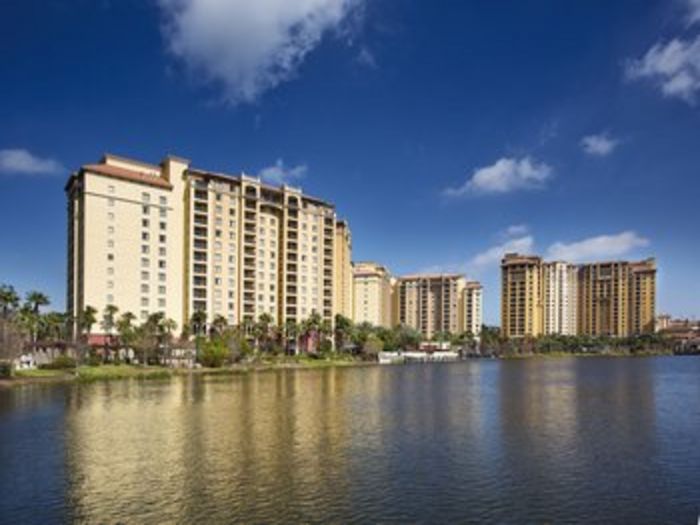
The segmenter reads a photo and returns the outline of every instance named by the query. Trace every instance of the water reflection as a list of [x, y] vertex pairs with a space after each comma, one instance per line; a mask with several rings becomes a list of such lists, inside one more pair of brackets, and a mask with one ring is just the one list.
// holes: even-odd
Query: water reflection
[[[538, 522], [574, 521], [583, 517], [595, 522], [672, 521], [693, 515], [700, 490], [700, 455], [691, 436], [699, 431], [700, 361], [562, 359], [503, 362], [477, 361], [465, 363], [300, 371], [291, 370], [220, 378], [181, 378], [173, 381], [119, 382], [57, 387], [28, 387], [0, 393], [0, 460], [0, 521], [43, 522], [71, 521], [160, 523], [165, 522], [362, 522], [373, 521], [422, 522], [447, 521]], [[17, 497], [4, 497], [12, 487]]]

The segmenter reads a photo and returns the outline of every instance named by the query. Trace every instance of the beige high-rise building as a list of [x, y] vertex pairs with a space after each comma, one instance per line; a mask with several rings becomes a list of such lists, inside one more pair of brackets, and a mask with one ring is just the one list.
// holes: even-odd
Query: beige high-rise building
[[465, 333], [470, 333], [478, 339], [480, 336], [483, 323], [482, 310], [483, 312], [483, 287], [479, 282], [467, 281], [463, 290], [461, 303], [463, 324], [462, 325], [461, 331]]
[[543, 314], [543, 301], [544, 289], [542, 279], [542, 261], [541, 257], [516, 254], [505, 254], [501, 263], [502, 277], [501, 312], [501, 328], [503, 336], [509, 338], [534, 337], [541, 335], [544, 329]]
[[549, 335], [555, 334], [564, 335], [576, 335], [577, 331], [578, 293], [578, 267], [569, 263], [558, 261], [546, 262], [542, 264], [544, 323], [544, 334]]
[[[464, 276], [457, 274], [417, 274], [398, 278], [395, 286], [397, 306], [397, 323], [409, 326], [419, 331], [427, 339], [431, 339], [438, 333], [446, 333], [457, 334], [474, 329], [476, 324], [481, 325], [482, 312], [481, 289], [479, 283], [469, 283]], [[465, 305], [467, 300], [471, 301], [469, 313], [467, 315]], [[464, 291], [469, 285], [469, 293]]]
[[101, 162], [84, 166], [70, 178], [66, 186], [68, 201], [68, 311], [76, 315], [88, 305], [95, 307], [101, 315], [107, 305], [116, 305], [121, 312], [130, 311], [143, 321], [153, 312], [162, 312], [182, 328], [197, 309], [206, 312], [209, 321], [222, 315], [230, 325], [255, 320], [263, 313], [269, 314], [278, 325], [288, 320], [299, 322], [315, 312], [332, 322], [336, 308], [348, 308], [334, 303], [334, 289], [346, 276], [337, 279], [336, 269], [349, 259], [349, 247], [336, 264], [337, 226], [334, 205], [304, 194], [297, 187], [265, 185], [259, 178], [244, 175], [234, 176], [192, 168], [187, 160], [169, 156], [159, 166], [106, 154]]
[[347, 221], [337, 221], [335, 232], [335, 263], [334, 270], [335, 279], [334, 292], [334, 313], [342, 315], [352, 320], [354, 304], [353, 296], [354, 290], [352, 258], [352, 248], [351, 233]]
[[638, 262], [614, 261], [581, 265], [579, 287], [579, 335], [622, 337], [654, 332], [655, 308], [656, 266], [654, 258]]
[[354, 262], [353, 267], [354, 306], [352, 318], [356, 324], [369, 323], [375, 326], [380, 326], [388, 328], [392, 327], [392, 295], [391, 276], [386, 267], [373, 262]]

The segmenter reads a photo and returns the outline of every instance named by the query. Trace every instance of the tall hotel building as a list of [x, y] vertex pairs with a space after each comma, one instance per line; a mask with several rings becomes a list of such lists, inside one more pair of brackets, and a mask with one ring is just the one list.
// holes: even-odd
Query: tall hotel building
[[654, 331], [655, 308], [656, 266], [654, 258], [638, 262], [618, 261], [574, 265], [563, 262], [543, 262], [540, 257], [507, 254], [502, 261], [502, 287], [501, 306], [503, 335], [510, 338], [556, 334], [624, 337]]
[[[438, 332], [455, 334], [470, 331], [475, 335], [479, 336], [482, 316], [481, 285], [469, 282], [460, 274], [419, 274], [398, 278], [395, 287], [395, 295], [397, 303], [397, 324], [403, 324], [418, 330], [427, 339], [432, 339]], [[467, 313], [466, 304], [470, 305]]]
[[655, 312], [656, 264], [654, 259], [647, 259], [639, 262], [615, 261], [587, 264], [580, 267], [579, 322], [579, 334], [596, 336], [603, 335], [621, 337], [645, 333], [652, 333], [654, 329]]
[[314, 311], [331, 322], [336, 310], [348, 309], [350, 234], [347, 224], [337, 222], [334, 205], [301, 193], [299, 188], [269, 186], [257, 178], [244, 175], [234, 176], [196, 169], [186, 160], [170, 156], [157, 166], [106, 154], [100, 163], [85, 165], [70, 178], [65, 188], [68, 200], [68, 311], [77, 316], [88, 304], [102, 313], [107, 305], [116, 305], [121, 312], [130, 311], [143, 321], [153, 312], [162, 312], [182, 328], [196, 310], [205, 311], [209, 321], [220, 315], [230, 324], [257, 320], [262, 313], [269, 314], [276, 324], [304, 320]]
[[543, 303], [543, 333], [547, 335], [555, 334], [566, 335], [576, 335], [578, 320], [577, 316], [578, 308], [577, 302], [578, 294], [578, 266], [560, 261], [542, 263], [542, 277], [544, 290]]
[[392, 311], [392, 291], [391, 276], [386, 267], [373, 262], [354, 262], [353, 269], [354, 305], [352, 318], [357, 324], [367, 323], [388, 328], [393, 326]]
[[506, 254], [501, 264], [502, 274], [501, 318], [502, 328], [502, 333], [506, 338], [535, 337], [541, 335], [544, 329], [543, 314], [544, 289], [542, 275], [542, 261], [541, 257], [515, 254]]

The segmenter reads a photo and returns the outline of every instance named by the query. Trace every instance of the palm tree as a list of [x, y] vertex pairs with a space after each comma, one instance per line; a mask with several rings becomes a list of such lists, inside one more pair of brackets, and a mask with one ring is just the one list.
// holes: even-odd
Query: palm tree
[[201, 310], [196, 310], [192, 315], [190, 319], [190, 324], [192, 327], [192, 331], [195, 336], [203, 335], [202, 334], [206, 327], [207, 317], [206, 311]]
[[160, 326], [163, 337], [164, 352], [166, 359], [170, 357], [170, 344], [173, 338], [173, 333], [177, 328], [177, 323], [173, 319], [169, 318], [164, 318], [161, 322]]
[[228, 326], [228, 323], [226, 319], [223, 315], [218, 314], [214, 318], [211, 324], [211, 331], [220, 337], [222, 335]]
[[26, 296], [26, 301], [27, 303], [34, 313], [38, 315], [41, 307], [49, 305], [50, 301], [47, 295], [37, 291], [29, 291]]
[[294, 352], [298, 351], [299, 343], [298, 339], [300, 331], [300, 325], [291, 319], [287, 319], [285, 323], [284, 329], [285, 337], [285, 350], [287, 354], [291, 353], [289, 346], [290, 341], [293, 340], [294, 342]]
[[262, 340], [263, 344], [263, 348], [267, 349], [269, 340], [270, 329], [273, 319], [268, 313], [264, 313], [259, 316], [258, 322], [255, 323], [253, 327], [253, 331], [256, 341], [256, 347], [260, 348]]
[[112, 342], [112, 334], [116, 326], [116, 316], [118, 312], [118, 306], [110, 304], [105, 307], [101, 324], [102, 329], [109, 338], [110, 345]]
[[3, 319], [8, 319], [11, 313], [15, 311], [19, 304], [19, 296], [12, 285], [2, 284], [0, 287], [0, 309]]
[[342, 351], [347, 345], [352, 335], [353, 328], [353, 324], [351, 320], [341, 314], [337, 314], [335, 318], [335, 335], [336, 349]]
[[80, 331], [85, 333], [86, 340], [89, 340], [92, 328], [96, 322], [96, 318], [97, 310], [93, 307], [88, 305], [80, 313], [78, 323], [80, 327]]
[[133, 323], [137, 317], [132, 313], [128, 311], [121, 315], [119, 319], [116, 323], [116, 328], [119, 338], [119, 345], [126, 350], [132, 347], [135, 336], [135, 333]]

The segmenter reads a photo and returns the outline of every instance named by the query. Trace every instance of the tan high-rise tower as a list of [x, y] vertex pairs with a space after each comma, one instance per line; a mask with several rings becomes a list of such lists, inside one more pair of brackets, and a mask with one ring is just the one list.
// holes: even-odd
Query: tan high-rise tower
[[75, 316], [90, 304], [101, 314], [109, 304], [130, 312], [142, 321], [157, 311], [176, 321], [180, 331], [196, 310], [205, 311], [209, 322], [221, 316], [231, 325], [255, 320], [268, 313], [279, 326], [290, 320], [298, 322], [316, 312], [331, 323], [336, 312], [351, 309], [350, 234], [347, 224], [337, 222], [334, 205], [302, 193], [297, 187], [268, 185], [256, 177], [234, 176], [192, 168], [187, 160], [169, 157], [158, 166], [107, 154], [99, 163], [82, 166], [67, 182], [68, 212], [68, 311]]
[[509, 338], [534, 337], [541, 335], [544, 330], [543, 309], [544, 289], [542, 277], [542, 261], [541, 257], [515, 254], [506, 254], [501, 263], [502, 277], [501, 316], [502, 335]]

